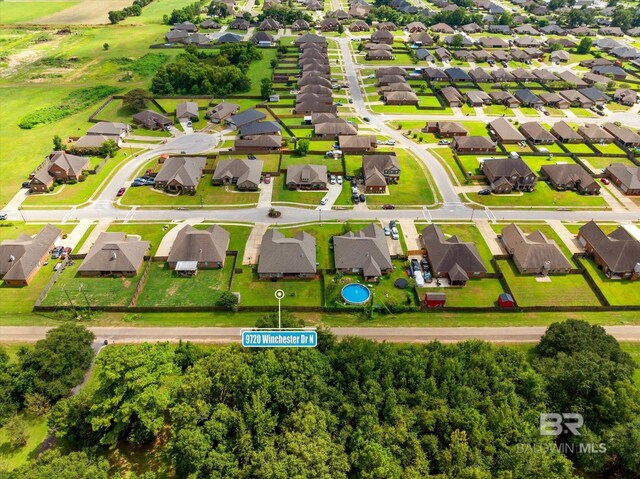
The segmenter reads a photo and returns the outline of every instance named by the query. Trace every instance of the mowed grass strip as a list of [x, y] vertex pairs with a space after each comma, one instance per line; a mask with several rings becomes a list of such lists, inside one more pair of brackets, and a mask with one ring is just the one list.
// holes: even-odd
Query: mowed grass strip
[[535, 275], [520, 275], [512, 261], [499, 260], [498, 263], [510, 288], [513, 292], [516, 301], [519, 306], [600, 306], [600, 303], [582, 275], [577, 274], [559, 275], [549, 275], [550, 282], [538, 282]]

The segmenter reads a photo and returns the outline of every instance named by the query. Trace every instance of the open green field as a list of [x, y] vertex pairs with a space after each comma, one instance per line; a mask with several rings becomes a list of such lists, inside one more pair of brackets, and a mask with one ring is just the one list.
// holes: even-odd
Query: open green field
[[77, 308], [108, 306], [125, 306], [129, 305], [141, 276], [142, 268], [140, 273], [134, 277], [81, 277], [76, 274], [81, 263], [80, 259], [72, 265], [67, 267], [58, 278], [56, 283], [50, 290], [43, 302], [43, 306], [68, 306], [72, 305]]
[[223, 269], [200, 269], [194, 277], [185, 277], [177, 276], [169, 267], [167, 263], [151, 263], [150, 272], [143, 290], [138, 299], [138, 306], [215, 306], [220, 297], [228, 288], [233, 266], [233, 257], [227, 257]]
[[6, 0], [0, 3], [0, 24], [14, 24], [27, 23], [37, 19], [63, 10], [80, 2], [78, 1], [16, 1]]
[[601, 196], [595, 196], [581, 195], [575, 192], [569, 191], [557, 191], [552, 188], [545, 182], [538, 181], [534, 192], [525, 192], [521, 194], [512, 194], [504, 195], [494, 194], [483, 196], [476, 193], [469, 193], [468, 196], [471, 200], [484, 205], [501, 207], [506, 206], [537, 206], [560, 207], [571, 207], [575, 206], [590, 207], [606, 207], [606, 202]]
[[537, 277], [533, 275], [520, 275], [512, 261], [499, 259], [498, 263], [518, 305], [525, 306], [600, 306], [599, 301], [583, 277], [577, 274], [563, 275], [551, 275], [549, 282], [537, 281]]
[[627, 280], [614, 280], [607, 278], [603, 271], [597, 267], [594, 261], [590, 259], [583, 258], [581, 261], [588, 273], [593, 279], [605, 296], [611, 305], [617, 306], [620, 305], [640, 305], [640, 282]]

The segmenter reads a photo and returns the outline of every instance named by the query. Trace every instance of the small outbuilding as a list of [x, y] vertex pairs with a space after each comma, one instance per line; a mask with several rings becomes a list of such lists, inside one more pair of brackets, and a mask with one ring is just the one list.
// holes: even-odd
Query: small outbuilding
[[498, 305], [502, 308], [512, 308], [516, 306], [515, 300], [514, 299], [512, 295], [508, 293], [504, 293], [499, 295], [498, 300]]
[[439, 293], [425, 293], [424, 298], [424, 304], [427, 308], [431, 308], [444, 307], [446, 302], [446, 294], [437, 292]]

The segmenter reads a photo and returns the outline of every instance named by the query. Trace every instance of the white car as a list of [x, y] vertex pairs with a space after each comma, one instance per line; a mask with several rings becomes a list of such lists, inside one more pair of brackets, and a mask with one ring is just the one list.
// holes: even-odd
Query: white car
[[320, 205], [326, 205], [328, 201], [328, 199], [329, 198], [325, 197], [324, 198], [320, 200]]
[[337, 182], [340, 186], [341, 185], [343, 184], [343, 180], [342, 176], [337, 176]]
[[389, 228], [388, 227], [384, 227], [384, 232], [385, 236], [390, 236], [391, 234], [391, 232]]
[[449, 140], [439, 140], [438, 145], [448, 145], [452, 142]]
[[391, 228], [392, 235], [398, 236], [399, 234], [397, 227], [395, 227], [395, 226]]
[[333, 175], [331, 175], [330, 178], [330, 184], [335, 185], [336, 183], [336, 177]]
[[386, 141], [386, 145], [390, 145], [392, 146], [396, 144], [395, 140], [391, 139], [390, 139]]
[[399, 240], [399, 236], [397, 232], [394, 233], [392, 230], [391, 237], [394, 240]]

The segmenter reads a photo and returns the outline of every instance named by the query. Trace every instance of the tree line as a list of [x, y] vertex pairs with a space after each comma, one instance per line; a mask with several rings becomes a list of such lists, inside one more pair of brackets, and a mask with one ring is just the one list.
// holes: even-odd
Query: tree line
[[142, 9], [154, 0], [134, 0], [132, 5], [121, 10], [109, 11], [108, 14], [109, 20], [112, 24], [116, 24], [130, 16], [140, 16], [142, 13]]
[[[529, 357], [514, 348], [498, 348], [478, 340], [455, 344], [395, 345], [350, 338], [338, 342], [329, 332], [320, 329], [318, 348], [309, 350], [246, 350], [237, 345], [205, 349], [189, 343], [128, 345], [106, 348], [97, 359], [94, 386], [56, 403], [51, 412], [48, 426], [78, 450], [69, 457], [55, 451], [11, 475], [10, 479], [41, 479], [55, 467], [71, 479], [89, 477], [76, 470], [79, 462], [96, 477], [120, 477], [96, 452], [127, 444], [149, 444], [161, 434], [169, 434], [165, 449], [168, 469], [145, 473], [144, 479], [163, 479], [168, 470], [178, 478], [281, 479], [289, 478], [340, 479], [531, 479], [576, 479], [580, 473], [601, 477], [634, 478], [640, 471], [640, 391], [631, 379], [637, 365], [601, 327], [574, 320], [552, 325]], [[539, 413], [576, 412], [585, 418], [579, 435], [540, 436]], [[578, 443], [605, 444], [606, 453], [562, 453], [561, 445]], [[284, 327], [298, 327], [303, 323], [286, 313]], [[272, 327], [278, 319], [269, 315], [259, 322], [260, 327]], [[534, 444], [541, 448], [535, 450], [519, 447]]]

